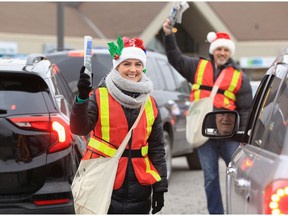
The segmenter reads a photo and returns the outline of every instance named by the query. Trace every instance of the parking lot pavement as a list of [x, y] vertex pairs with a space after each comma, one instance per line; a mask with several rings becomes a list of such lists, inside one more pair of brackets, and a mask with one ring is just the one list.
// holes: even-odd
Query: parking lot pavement
[[[169, 182], [169, 186], [168, 191], [165, 195], [165, 205], [160, 214], [208, 214], [208, 211], [206, 207], [206, 201], [204, 187], [204, 179], [202, 170], [192, 171], [188, 169], [187, 163], [185, 157], [180, 157], [178, 158], [174, 158], [172, 162], [173, 164], [172, 176]], [[219, 163], [220, 169], [220, 176], [221, 188], [223, 200], [224, 208], [225, 206], [225, 173], [226, 169], [224, 161], [221, 159]]]

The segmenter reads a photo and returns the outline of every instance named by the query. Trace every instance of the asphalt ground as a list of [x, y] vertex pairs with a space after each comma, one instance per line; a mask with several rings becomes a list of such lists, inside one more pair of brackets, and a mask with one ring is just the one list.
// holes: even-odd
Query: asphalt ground
[[[206, 205], [206, 200], [204, 188], [204, 179], [202, 170], [197, 170], [193, 171], [189, 170], [185, 157], [181, 157], [177, 158], [174, 158], [172, 162], [173, 166], [172, 175], [169, 184], [168, 192], [165, 195], [165, 205], [159, 214], [209, 214]], [[225, 175], [226, 167], [224, 162], [221, 158], [219, 161], [220, 176], [220, 180], [222, 196], [224, 207], [225, 209]]]

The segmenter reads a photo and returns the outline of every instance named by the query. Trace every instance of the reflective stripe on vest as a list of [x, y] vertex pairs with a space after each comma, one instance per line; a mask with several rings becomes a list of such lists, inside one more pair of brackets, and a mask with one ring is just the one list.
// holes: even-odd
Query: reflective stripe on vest
[[160, 175], [157, 173], [159, 172], [157, 172], [152, 169], [151, 170], [150, 161], [148, 158], [149, 157], [145, 157], [144, 159], [146, 164], [146, 172], [152, 175], [156, 180], [156, 181], [160, 181], [161, 179]]
[[110, 129], [109, 119], [110, 119], [109, 115], [109, 111], [108, 106], [109, 108], [108, 91], [106, 90], [103, 89], [105, 88], [99, 88], [100, 94], [100, 108], [101, 112], [100, 119], [102, 124], [107, 126], [101, 128], [102, 132], [102, 138], [108, 142], [110, 141], [110, 134], [109, 127]]
[[[199, 66], [197, 72], [196, 84], [198, 88], [199, 90], [199, 88], [203, 83], [203, 79], [206, 66], [208, 62], [203, 60], [204, 61], [200, 61]], [[195, 96], [195, 100], [199, 100], [200, 98], [200, 91], [195, 91], [194, 98]], [[193, 90], [193, 85], [192, 88]], [[195, 86], [194, 87], [195, 89]]]
[[153, 107], [152, 103], [151, 98], [147, 101], [145, 108], [146, 117], [147, 123], [146, 132], [147, 130], [146, 137], [146, 141], [150, 135], [152, 130], [152, 126], [154, 122], [155, 119], [154, 114]]
[[[225, 108], [233, 111], [236, 107], [235, 103], [236, 99], [236, 94], [239, 90], [241, 86], [242, 82], [242, 72], [230, 66], [226, 68], [220, 73], [226, 73], [224, 78], [219, 87], [219, 90], [222, 90], [222, 94], [218, 92], [215, 97], [214, 102], [214, 106], [217, 108]], [[213, 71], [211, 63], [208, 60], [202, 59], [199, 62], [196, 73], [194, 78], [195, 82], [192, 86], [190, 97], [192, 101], [196, 101], [202, 98], [208, 97], [211, 93], [212, 88], [214, 84], [213, 77]], [[211, 90], [205, 89], [201, 89], [201, 86], [211, 87]]]
[[[108, 92], [106, 88], [98, 88], [95, 92], [97, 104], [98, 104], [98, 122], [97, 122], [94, 130], [95, 136], [91, 137], [87, 147], [87, 149], [93, 152], [95, 157], [101, 157], [99, 156], [109, 157], [113, 156], [116, 152], [122, 141], [128, 132], [128, 126], [126, 117], [122, 107]], [[147, 140], [150, 136], [155, 119], [158, 114], [155, 102], [151, 97], [149, 97], [145, 106], [144, 111], [137, 126], [133, 131], [131, 149], [134, 150], [141, 150], [142, 158], [132, 158], [132, 162], [134, 169], [137, 167], [135, 174], [140, 184], [150, 185], [162, 179], [159, 174], [151, 162], [148, 156], [148, 145]], [[120, 188], [123, 183], [126, 173], [128, 159], [122, 156], [119, 161], [118, 168], [114, 185], [114, 190]], [[91, 153], [86, 153], [87, 155], [91, 155]], [[119, 124], [119, 122], [123, 122], [123, 124]], [[114, 122], [116, 118], [117, 122]]]
[[91, 138], [89, 141], [89, 147], [91, 147], [96, 150], [97, 150], [107, 156], [112, 157], [114, 156], [117, 150], [118, 149], [115, 149], [102, 142], [95, 139], [96, 138]]

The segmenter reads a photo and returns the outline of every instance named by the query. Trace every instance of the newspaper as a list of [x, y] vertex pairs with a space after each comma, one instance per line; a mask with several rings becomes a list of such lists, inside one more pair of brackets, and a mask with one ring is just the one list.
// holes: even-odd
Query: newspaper
[[92, 47], [93, 49], [92, 42], [92, 37], [90, 36], [84, 36], [84, 65], [86, 68], [85, 73], [89, 75], [90, 76], [90, 80], [91, 86], [93, 81], [92, 78], [93, 78], [92, 71]]
[[180, 1], [182, 2], [178, 2], [174, 3], [173, 7], [172, 7], [169, 19], [170, 19], [171, 23], [171, 28], [173, 28], [176, 23], [180, 24], [182, 21], [182, 14], [189, 8], [189, 4], [185, 1]]

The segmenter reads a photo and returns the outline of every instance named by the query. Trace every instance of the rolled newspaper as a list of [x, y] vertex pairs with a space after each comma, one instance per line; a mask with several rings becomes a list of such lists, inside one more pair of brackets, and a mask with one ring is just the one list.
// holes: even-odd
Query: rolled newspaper
[[92, 47], [93, 49], [92, 42], [92, 37], [90, 36], [84, 36], [84, 65], [86, 68], [84, 72], [90, 76], [90, 80], [91, 86], [93, 82], [92, 67]]
[[185, 1], [180, 1], [182, 2], [176, 2], [173, 6], [171, 10], [169, 18], [171, 22], [171, 28], [173, 28], [176, 23], [179, 23], [179, 25], [182, 21], [182, 14], [189, 8], [189, 4]]

